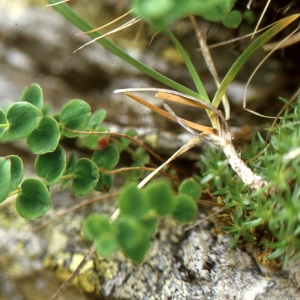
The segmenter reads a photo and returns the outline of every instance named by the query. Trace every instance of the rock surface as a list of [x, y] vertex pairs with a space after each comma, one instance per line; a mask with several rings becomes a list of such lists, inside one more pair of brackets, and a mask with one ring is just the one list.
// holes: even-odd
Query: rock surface
[[[218, 300], [233, 299], [240, 300], [299, 299], [299, 263], [292, 260], [289, 266], [273, 273], [261, 267], [250, 254], [238, 248], [230, 249], [230, 236], [215, 233], [215, 223], [207, 222], [188, 231], [167, 218], [161, 222], [145, 262], [138, 266], [132, 266], [119, 252], [105, 261], [95, 256], [87, 263], [74, 283], [76, 288], [69, 288], [59, 299], [181, 299]], [[108, 120], [119, 126], [135, 126], [148, 125], [147, 132], [173, 126], [148, 114], [132, 101], [128, 101], [122, 96], [112, 96], [115, 88], [150, 86], [154, 83], [97, 45], [92, 45], [74, 55], [72, 51], [89, 39], [82, 36], [74, 36], [78, 31], [50, 9], [42, 9], [35, 7], [18, 6], [18, 10], [11, 10], [8, 5], [9, 0], [0, 3], [0, 64], [1, 68], [0, 81], [0, 100], [1, 108], [7, 106], [18, 99], [24, 87], [32, 82], [38, 82], [42, 87], [46, 98], [58, 110], [69, 98], [82, 98], [89, 102], [94, 109], [101, 107], [109, 110]], [[43, 219], [32, 222], [25, 221], [16, 215], [12, 199], [0, 205], [0, 300], [5, 299], [43, 300], [48, 299], [68, 277], [91, 246], [81, 234], [82, 219], [90, 213], [97, 211], [109, 215], [114, 211], [113, 199], [104, 201], [83, 208], [78, 212], [68, 214], [40, 230], [32, 232], [32, 228], [47, 219], [83, 200], [73, 197], [69, 191], [60, 191], [58, 187], [53, 190], [53, 207]], [[137, 50], [128, 46], [128, 51], [163, 73], [179, 78], [185, 71], [180, 68], [178, 73], [170, 71], [169, 65], [155, 52]], [[10, 153], [18, 154], [24, 158], [26, 170], [32, 170], [33, 158], [29, 156], [19, 144], [0, 147], [0, 156]], [[204, 218], [205, 214], [200, 212], [199, 219]], [[191, 119], [196, 118], [191, 113]]]

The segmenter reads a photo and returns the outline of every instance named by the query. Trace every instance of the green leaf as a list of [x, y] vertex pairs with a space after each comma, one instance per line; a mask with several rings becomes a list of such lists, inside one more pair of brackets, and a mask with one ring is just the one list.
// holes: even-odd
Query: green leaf
[[183, 194], [175, 196], [174, 200], [175, 204], [175, 207], [172, 213], [172, 217], [178, 222], [182, 223], [186, 223], [191, 221], [196, 218], [198, 211], [198, 210], [197, 206], [195, 202], [190, 196]]
[[11, 183], [11, 162], [9, 158], [7, 157], [0, 157], [0, 179], [1, 177], [0, 186], [1, 184], [0, 193], [0, 203], [4, 201], [7, 197], [10, 191]]
[[38, 154], [42, 154], [54, 151], [58, 144], [60, 136], [60, 132], [58, 124], [54, 118], [50, 117], [44, 117], [37, 126], [31, 133], [27, 138], [27, 144], [29, 148], [33, 153]]
[[117, 231], [117, 237], [120, 245], [125, 255], [132, 260], [135, 264], [142, 262], [150, 245], [150, 241], [147, 233], [142, 225], [135, 219], [131, 217], [127, 216], [122, 216], [113, 224]]
[[120, 156], [118, 151], [116, 147], [115, 146], [110, 144], [108, 146], [101, 150], [94, 151], [92, 158], [92, 159], [96, 164], [99, 168], [102, 168], [106, 170], [110, 170], [114, 168], [117, 164], [119, 160]]
[[144, 219], [140, 220], [141, 225], [143, 226], [147, 233], [149, 237], [149, 238], [153, 236], [152, 235], [155, 233], [157, 226], [157, 220], [154, 218], [147, 218], [149, 219]]
[[47, 187], [40, 181], [36, 179], [31, 178], [23, 181], [20, 187], [20, 192], [16, 199], [16, 208], [20, 216], [26, 219], [31, 220], [35, 219], [43, 215], [47, 212], [51, 205], [50, 193]]
[[[59, 117], [60, 123], [68, 129], [81, 131], [85, 129], [88, 124], [90, 120], [91, 114], [91, 109], [90, 107], [85, 101], [77, 99], [73, 99], [64, 105], [60, 113]], [[62, 130], [62, 133], [66, 136], [70, 138], [76, 137], [78, 135], [64, 130]]]
[[180, 194], [184, 194], [188, 195], [196, 201], [200, 198], [202, 191], [201, 185], [197, 183], [195, 179], [191, 178], [186, 178], [180, 185], [178, 191]]
[[98, 127], [104, 120], [106, 116], [106, 110], [102, 109], [100, 109], [96, 111], [92, 114], [90, 121], [88, 125], [88, 128], [90, 128], [94, 129]]
[[[10, 192], [14, 191], [19, 185], [23, 178], [24, 172], [24, 168], [23, 163], [20, 157], [13, 155], [11, 155], [7, 157], [10, 159], [11, 163], [11, 181]], [[1, 175], [0, 178], [2, 178]]]
[[[63, 176], [67, 175], [74, 174], [75, 170], [76, 158], [74, 153], [71, 153], [71, 154], [67, 163], [67, 165], [63, 174]], [[61, 179], [61, 188], [64, 189], [68, 183], [71, 178]]]
[[42, 109], [43, 103], [43, 93], [41, 87], [37, 84], [32, 84], [27, 88], [25, 89], [20, 99], [20, 101], [25, 101], [32, 104], [33, 105], [40, 110]]
[[121, 213], [125, 215], [129, 215], [137, 219], [141, 219], [143, 215], [147, 212], [147, 204], [145, 200], [143, 198], [142, 192], [138, 189], [136, 184], [132, 182], [131, 182], [121, 190], [120, 194], [117, 200], [117, 204], [120, 209]]
[[[89, 149], [94, 150], [98, 149], [98, 150], [106, 148], [109, 142], [110, 138], [110, 136], [106, 134], [93, 134], [95, 133], [87, 135], [82, 136], [84, 141], [85, 146]], [[95, 132], [104, 132], [109, 131], [108, 127], [104, 126], [99, 126], [95, 128]]]
[[164, 216], [170, 214], [173, 210], [174, 203], [173, 198], [174, 197], [170, 186], [164, 181], [157, 181], [150, 183], [142, 192], [146, 199], [149, 209], [154, 209], [159, 216]]
[[233, 29], [237, 28], [240, 24], [242, 20], [242, 16], [241, 12], [237, 10], [233, 10], [229, 15], [225, 16], [223, 20], [222, 21], [223, 25], [228, 28]]
[[98, 182], [94, 189], [101, 192], [106, 193], [111, 189], [113, 182], [113, 175], [111, 174], [100, 173]]
[[28, 136], [39, 123], [42, 118], [42, 113], [36, 107], [29, 103], [25, 102], [19, 102], [14, 104], [8, 109], [7, 114], [7, 120], [9, 124], [9, 127], [7, 132], [9, 137], [13, 139], [22, 139]]
[[85, 158], [82, 158], [77, 161], [75, 165], [75, 172], [73, 181], [72, 188], [73, 193], [77, 196], [81, 196], [86, 194], [92, 191], [98, 182], [99, 176], [98, 168], [96, 164], [90, 160]]
[[8, 126], [7, 123], [6, 116], [4, 111], [0, 109], [0, 138]]
[[[124, 134], [128, 135], [126, 136], [134, 137], [138, 134], [137, 133], [134, 129], [128, 129]], [[131, 142], [132, 141], [127, 138], [123, 137], [122, 136], [121, 141], [122, 143], [124, 148], [128, 146], [129, 146], [129, 145]]]
[[115, 229], [112, 225], [110, 221], [107, 217], [100, 214], [93, 214], [86, 218], [83, 225], [83, 231], [86, 237], [90, 240], [95, 242], [96, 246], [96, 252], [103, 257], [106, 257], [113, 253], [118, 247], [118, 243], [116, 237]]
[[58, 146], [55, 151], [49, 153], [38, 155], [36, 159], [34, 168], [37, 175], [42, 178], [46, 181], [48, 185], [52, 185], [58, 181], [62, 175], [65, 169], [66, 165], [66, 156], [65, 152], [61, 146]]

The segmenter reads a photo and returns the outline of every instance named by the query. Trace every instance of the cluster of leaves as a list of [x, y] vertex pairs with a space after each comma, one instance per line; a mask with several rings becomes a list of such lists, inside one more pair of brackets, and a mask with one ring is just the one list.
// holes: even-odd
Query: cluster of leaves
[[180, 186], [176, 196], [171, 186], [166, 181], [160, 180], [153, 181], [145, 188], [141, 190], [137, 188], [137, 184], [132, 182], [125, 186], [117, 200], [117, 206], [120, 210], [120, 214], [116, 221], [112, 221], [104, 215], [98, 214], [94, 214], [90, 216], [85, 220], [83, 228], [84, 233], [91, 241], [95, 242], [97, 253], [104, 257], [113, 253], [116, 249], [120, 247], [125, 255], [135, 263], [140, 263], [144, 258], [150, 245], [150, 239], [156, 230], [157, 218], [162, 217], [170, 216], [178, 222], [185, 223], [194, 219], [197, 215], [197, 206], [196, 202], [201, 195], [201, 187], [195, 180], [190, 178], [183, 181]]
[[[204, 176], [199, 180], [203, 187], [210, 189], [214, 195], [219, 197], [221, 203], [225, 205], [223, 209], [231, 215], [232, 224], [220, 227], [226, 232], [233, 235], [232, 246], [241, 239], [256, 244], [255, 229], [263, 228], [272, 234], [260, 237], [259, 242], [269, 248], [275, 250], [266, 258], [272, 260], [284, 254], [286, 264], [292, 256], [300, 257], [300, 220], [299, 216], [300, 206], [300, 151], [299, 147], [300, 131], [298, 124], [300, 120], [300, 96], [297, 103], [292, 106], [293, 111], [288, 114], [288, 109], [280, 122], [275, 128], [271, 128], [270, 141], [264, 140], [259, 133], [253, 140], [252, 144], [246, 148], [242, 158], [248, 161], [252, 169], [263, 175], [269, 181], [265, 187], [254, 193], [238, 178], [233, 179], [233, 173], [222, 158], [221, 151], [211, 150], [209, 156], [201, 158], [201, 171]], [[262, 154], [257, 157], [258, 152]], [[273, 237], [272, 242], [269, 237]]]
[[[72, 180], [71, 189], [76, 196], [83, 196], [94, 190], [101, 192], [108, 192], [113, 184], [113, 175], [110, 171], [115, 168], [119, 161], [121, 152], [127, 150], [131, 153], [133, 160], [132, 166], [143, 166], [149, 162], [149, 155], [141, 148], [129, 151], [130, 140], [123, 137], [111, 143], [105, 132], [110, 130], [101, 124], [105, 117], [105, 110], [99, 110], [92, 113], [89, 105], [82, 100], [74, 99], [67, 102], [57, 114], [52, 117], [46, 114], [50, 111], [43, 110], [43, 94], [41, 88], [37, 84], [33, 84], [24, 91], [20, 100], [9, 107], [6, 112], [0, 110], [1, 137], [2, 141], [26, 139], [29, 150], [37, 155], [35, 161], [34, 168], [37, 175], [40, 179], [32, 178], [23, 180], [24, 167], [20, 157], [13, 155], [0, 158], [0, 176], [1, 180], [0, 201], [2, 202], [10, 196], [16, 194], [16, 208], [20, 216], [32, 220], [44, 215], [51, 205], [51, 186], [59, 181], [63, 189]], [[136, 263], [142, 262], [150, 244], [150, 238], [155, 231], [157, 218], [171, 215], [177, 222], [186, 223], [195, 218], [198, 210], [196, 202], [201, 196], [201, 186], [193, 179], [188, 179], [182, 182], [177, 195], [166, 181], [155, 181], [142, 190], [138, 190], [136, 182], [131, 181], [140, 179], [141, 172], [133, 172], [127, 179], [130, 183], [123, 188], [117, 202], [117, 206], [120, 210], [121, 214], [116, 222], [111, 222], [106, 216], [98, 215], [92, 215], [85, 221], [84, 230], [88, 238], [96, 243], [98, 253], [104, 256], [111, 254], [116, 248], [121, 247], [126, 256]], [[79, 137], [86, 148], [94, 150], [91, 159], [85, 158], [76, 159], [75, 154], [71, 153], [68, 159], [65, 151], [59, 142], [62, 137], [72, 138]], [[130, 137], [136, 135], [135, 130], [129, 130], [125, 133]]]
[[179, 0], [131, 0], [131, 6], [137, 16], [143, 18], [156, 28], [160, 28], [168, 26], [176, 20], [186, 17], [189, 14], [200, 16], [209, 21], [216, 22], [222, 21], [223, 25], [228, 28], [236, 28], [240, 24], [242, 17], [241, 13], [237, 10], [232, 10], [236, 1], [237, 0], [191, 0], [187, 1]]

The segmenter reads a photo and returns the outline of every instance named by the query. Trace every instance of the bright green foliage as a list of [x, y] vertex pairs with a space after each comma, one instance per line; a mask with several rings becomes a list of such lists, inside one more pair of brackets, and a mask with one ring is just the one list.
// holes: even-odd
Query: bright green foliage
[[102, 123], [106, 116], [106, 110], [102, 109], [96, 110], [98, 111], [93, 112], [89, 123], [87, 127], [88, 128], [95, 129]]
[[122, 214], [124, 215], [128, 215], [133, 217], [136, 219], [141, 219], [146, 212], [147, 212], [148, 208], [147, 204], [144, 198], [142, 193], [137, 187], [136, 183], [132, 182], [123, 188], [117, 202], [118, 205]]
[[1, 180], [0, 199], [0, 203], [4, 201], [7, 197], [10, 190], [11, 182], [11, 171], [10, 173], [11, 164], [10, 160], [6, 157], [0, 157], [0, 176]]
[[58, 146], [55, 151], [49, 153], [38, 155], [36, 159], [34, 167], [35, 167], [35, 171], [38, 176], [42, 178], [46, 181], [48, 185], [52, 185], [58, 181], [62, 175], [65, 169], [66, 165], [66, 156], [65, 152], [61, 146]]
[[[64, 176], [67, 175], [74, 174], [75, 170], [76, 158], [74, 153], [71, 153], [71, 154], [68, 160], [67, 165], [63, 174]], [[61, 180], [61, 187], [62, 189], [65, 188], [68, 183], [70, 179], [70, 177], [69, 177]]]
[[93, 214], [86, 218], [83, 225], [83, 231], [86, 237], [91, 241], [95, 242], [96, 246], [96, 252], [103, 257], [106, 257], [113, 253], [117, 248], [119, 246], [117, 241], [115, 229], [108, 218], [102, 215], [98, 214]]
[[[155, 27], [164, 27], [169, 25], [176, 20], [183, 18], [190, 14], [198, 15], [209, 21], [218, 22], [216, 21], [221, 21], [229, 15], [233, 7], [236, 0], [187, 0], [131, 0], [131, 6], [134, 10], [134, 14], [145, 19]], [[241, 14], [239, 14], [240, 19], [237, 23], [237, 14], [235, 20], [232, 19], [225, 22], [224, 26], [235, 29], [234, 24], [239, 24], [241, 19]]]
[[117, 233], [117, 237], [122, 250], [127, 257], [131, 259], [131, 261], [137, 264], [142, 262], [148, 250], [150, 245], [150, 241], [147, 232], [141, 223], [134, 218], [130, 216], [120, 216], [115, 222], [113, 226], [116, 228]]
[[153, 210], [160, 216], [164, 216], [172, 213], [174, 205], [173, 197], [174, 197], [172, 190], [168, 183], [165, 181], [154, 181], [156, 182], [151, 182], [143, 191], [143, 193], [146, 198], [147, 204], [149, 208]]
[[225, 27], [233, 29], [238, 27], [240, 24], [242, 19], [242, 15], [240, 11], [236, 10], [233, 10], [231, 13], [224, 17], [224, 20], [223, 18], [222, 22]]
[[[138, 134], [137, 133], [134, 129], [128, 129], [124, 134], [128, 135], [126, 136], [134, 137]], [[121, 141], [122, 143], [124, 147], [130, 146], [128, 145], [132, 142], [127, 138], [123, 138], [122, 136]]]
[[43, 93], [41, 87], [37, 84], [32, 84], [27, 88], [25, 89], [20, 99], [20, 101], [25, 101], [30, 103], [40, 110], [42, 109], [43, 103]]
[[22, 180], [24, 171], [23, 166], [22, 160], [17, 156], [12, 155], [10, 156], [4, 157], [0, 157], [0, 179], [1, 177], [0, 186], [0, 203], [4, 201], [8, 196], [10, 192], [14, 191], [18, 186]]
[[54, 151], [57, 146], [59, 142], [60, 136], [60, 132], [57, 121], [51, 117], [44, 117], [37, 126], [31, 133], [27, 138], [27, 143], [29, 148], [33, 153], [38, 154], [42, 154]]
[[41, 111], [31, 104], [27, 102], [19, 102], [14, 104], [8, 109], [6, 117], [9, 124], [9, 127], [7, 132], [9, 137], [12, 139], [22, 139], [28, 136], [39, 123], [42, 119], [42, 115]]
[[119, 152], [115, 146], [110, 144], [102, 150], [98, 150], [94, 151], [92, 158], [92, 159], [96, 164], [99, 168], [104, 168], [102, 169], [110, 170], [114, 168], [117, 164], [120, 158]]
[[95, 187], [94, 189], [97, 191], [103, 192], [106, 193], [111, 189], [113, 182], [113, 176], [112, 174], [108, 174], [101, 172], [103, 173], [100, 173], [98, 182]]
[[[24, 172], [24, 168], [23, 163], [20, 157], [13, 155], [11, 155], [7, 157], [10, 161], [11, 165], [10, 167], [11, 177], [10, 192], [12, 192], [17, 189], [23, 178]], [[0, 178], [2, 178], [1, 176], [0, 174]]]
[[[62, 125], [63, 126], [69, 129], [74, 130], [80, 131], [84, 130], [90, 121], [91, 115], [91, 109], [90, 107], [85, 101], [77, 99], [72, 99], [74, 100], [71, 100], [63, 106], [61, 111], [59, 115], [59, 120]], [[78, 135], [63, 129], [62, 132], [64, 135], [70, 138], [76, 137]]]
[[184, 194], [181, 194], [174, 197], [175, 206], [171, 216], [177, 221], [181, 223], [186, 223], [196, 218], [198, 211], [198, 210], [197, 206], [193, 198], [188, 195]]
[[73, 193], [77, 196], [83, 196], [83, 195], [87, 194], [93, 190], [97, 183], [99, 178], [99, 173], [97, 165], [92, 161], [83, 157], [76, 162], [75, 167], [75, 172], [72, 185], [72, 189]]
[[200, 184], [196, 182], [196, 180], [192, 178], [186, 178], [180, 185], [178, 191], [180, 194], [184, 194], [189, 195], [192, 199], [196, 201], [199, 200], [202, 192], [202, 188]]
[[20, 187], [20, 191], [17, 197], [16, 202], [16, 208], [20, 216], [29, 220], [35, 219], [41, 216], [46, 213], [46, 211], [50, 208], [51, 204], [50, 196], [48, 188], [40, 181], [36, 179], [31, 178], [23, 181]]
[[[86, 134], [81, 137], [83, 138], [85, 147], [92, 150], [100, 150], [105, 148], [108, 144], [110, 140], [110, 138], [108, 135], [104, 134], [97, 134], [93, 133], [93, 134], [86, 135]], [[104, 126], [98, 126], [93, 130], [96, 132], [109, 132], [109, 131], [108, 127]]]
[[6, 116], [3, 110], [0, 109], [0, 137], [1, 137], [5, 130], [8, 125], [6, 127], [5, 124], [7, 124]]

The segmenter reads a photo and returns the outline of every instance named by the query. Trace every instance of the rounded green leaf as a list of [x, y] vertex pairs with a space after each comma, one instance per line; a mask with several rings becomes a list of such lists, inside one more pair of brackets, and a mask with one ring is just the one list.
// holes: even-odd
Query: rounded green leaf
[[[18, 188], [19, 185], [22, 180], [24, 173], [24, 168], [23, 163], [20, 157], [13, 155], [8, 156], [11, 162], [11, 183], [10, 192], [11, 192]], [[2, 178], [1, 175], [0, 178]]]
[[143, 197], [142, 192], [138, 189], [136, 184], [132, 182], [133, 183], [130, 183], [122, 189], [118, 198], [117, 203], [117, 204], [120, 209], [121, 213], [125, 215], [129, 215], [137, 219], [141, 219], [143, 215], [147, 212], [147, 204], [145, 200]]
[[155, 218], [147, 218], [149, 219], [144, 219], [140, 220], [141, 225], [143, 226], [147, 233], [149, 237], [149, 238], [153, 236], [152, 235], [155, 233], [157, 226], [157, 219]]
[[102, 109], [100, 109], [96, 111], [92, 114], [90, 121], [88, 125], [89, 128], [95, 129], [102, 123], [106, 116], [106, 110]]
[[20, 216], [27, 219], [32, 220], [37, 218], [45, 214], [50, 207], [51, 203], [50, 194], [48, 189], [45, 184], [40, 181], [36, 179], [31, 178], [23, 181], [20, 187], [20, 192], [16, 199], [16, 208]]
[[119, 246], [118, 241], [115, 236], [107, 235], [106, 237], [100, 238], [95, 241], [96, 251], [97, 254], [105, 258], [112, 254]]
[[[133, 137], [137, 136], [137, 132], [133, 129], [129, 129], [124, 133], [128, 136]], [[131, 142], [131, 140], [127, 138], [123, 137], [122, 136], [121, 141], [124, 147], [127, 147]]]
[[186, 223], [196, 218], [198, 211], [198, 210], [197, 206], [195, 202], [191, 197], [187, 195], [181, 194], [174, 197], [175, 206], [174, 210], [172, 213], [172, 217], [177, 221], [181, 223]]
[[113, 229], [111, 222], [106, 216], [96, 213], [89, 216], [84, 220], [83, 227], [83, 231], [85, 235], [90, 241], [94, 241], [97, 239], [105, 236], [112, 233]]
[[223, 25], [228, 28], [232, 29], [237, 28], [240, 24], [242, 20], [242, 16], [241, 12], [237, 10], [233, 10], [229, 15], [225, 16], [223, 20], [222, 21]]
[[10, 191], [11, 183], [11, 162], [9, 158], [7, 157], [0, 157], [0, 186], [1, 184], [0, 193], [0, 203], [4, 201], [7, 197]]
[[135, 219], [131, 217], [127, 216], [121, 216], [114, 224], [117, 230], [117, 237], [122, 250], [127, 257], [130, 258], [133, 262], [137, 264], [143, 261], [146, 253], [149, 248], [150, 244], [149, 237], [143, 226]]
[[144, 196], [146, 197], [146, 202], [147, 200], [148, 207], [156, 211], [156, 213], [160, 216], [164, 216], [170, 214], [173, 210], [174, 204], [173, 197], [174, 197], [170, 186], [164, 181], [156, 181], [151, 183], [142, 191]]
[[96, 185], [98, 181], [99, 177], [99, 173], [98, 168], [96, 164], [90, 160], [85, 158], [82, 158], [77, 161], [75, 165], [75, 172], [73, 181], [72, 188], [73, 193], [77, 196], [81, 196], [86, 194], [92, 191]]
[[102, 173], [99, 175], [99, 179], [97, 185], [95, 186], [95, 190], [106, 193], [111, 189], [113, 182], [113, 176], [112, 174], [108, 174]]
[[2, 135], [8, 126], [7, 123], [6, 116], [3, 110], [0, 109], [0, 136]]
[[191, 178], [186, 178], [180, 185], [178, 191], [181, 194], [185, 194], [190, 196], [196, 201], [200, 198], [202, 191], [201, 185], [197, 183], [197, 182], [195, 179]]
[[35, 162], [34, 168], [37, 175], [42, 178], [46, 181], [48, 185], [52, 185], [58, 181], [62, 175], [65, 169], [66, 165], [66, 156], [65, 152], [61, 146], [58, 146], [55, 150], [55, 151], [49, 153], [38, 155]]
[[[68, 160], [67, 165], [63, 174], [63, 176], [67, 175], [74, 174], [75, 170], [76, 158], [74, 153], [71, 153], [71, 154]], [[62, 189], [65, 188], [71, 178], [61, 179], [61, 187]]]
[[39, 123], [42, 119], [42, 115], [41, 111], [31, 104], [27, 102], [19, 102], [14, 104], [8, 109], [7, 114], [7, 120], [9, 124], [9, 127], [7, 132], [9, 137], [13, 139], [22, 139], [28, 136]]
[[[103, 149], [108, 145], [110, 138], [110, 136], [106, 134], [90, 134], [88, 135], [84, 135], [83, 139], [84, 139], [85, 146], [89, 149], [93, 150], [100, 149], [98, 150]], [[104, 132], [109, 131], [108, 127], [104, 126], [99, 126], [95, 128], [95, 131], [100, 132]]]
[[[77, 99], [74, 99], [65, 104], [62, 109], [59, 116], [60, 123], [68, 129], [81, 131], [85, 129], [88, 124], [90, 120], [91, 113], [91, 109], [90, 107], [85, 101]], [[66, 136], [72, 138], [78, 135], [73, 133], [63, 130], [62, 133]]]
[[92, 158], [92, 159], [96, 164], [99, 168], [102, 168], [106, 170], [110, 170], [114, 168], [117, 164], [119, 160], [120, 156], [118, 151], [116, 147], [115, 146], [110, 144], [102, 150], [98, 150], [94, 151]]
[[33, 153], [38, 154], [42, 154], [54, 151], [58, 144], [60, 136], [60, 132], [57, 121], [51, 117], [44, 117], [37, 126], [31, 133], [27, 138], [27, 144], [29, 148]]
[[20, 101], [25, 101], [30, 103], [40, 110], [42, 109], [43, 103], [43, 93], [41, 87], [37, 84], [32, 84], [27, 88], [25, 89], [21, 97]]

